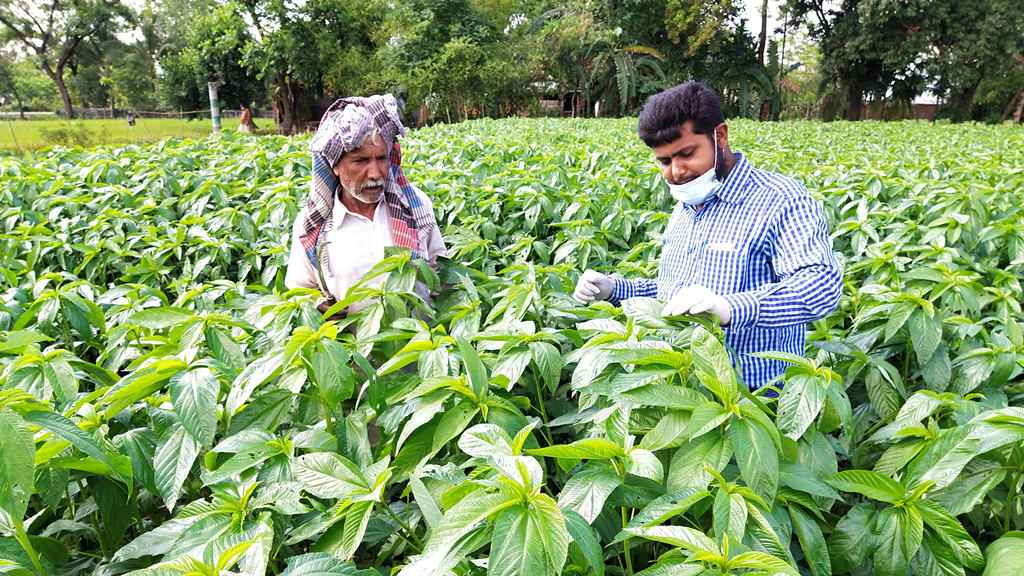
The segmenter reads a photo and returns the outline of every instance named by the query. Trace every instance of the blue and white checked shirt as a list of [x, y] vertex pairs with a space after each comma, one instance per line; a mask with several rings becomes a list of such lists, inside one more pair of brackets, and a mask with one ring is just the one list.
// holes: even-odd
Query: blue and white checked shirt
[[736, 153], [738, 161], [722, 186], [700, 211], [680, 202], [676, 206], [665, 231], [658, 278], [631, 280], [615, 278], [611, 302], [641, 296], [670, 300], [680, 287], [699, 284], [726, 298], [732, 310], [731, 325], [725, 329], [726, 341], [739, 355], [732, 360], [741, 369], [745, 382], [752, 388], [761, 387], [785, 371], [787, 363], [748, 356], [752, 352], [781, 351], [804, 355], [806, 324], [830, 313], [839, 303], [842, 292], [842, 273], [832, 250], [822, 209], [802, 184], [791, 178], [753, 168], [742, 154]]

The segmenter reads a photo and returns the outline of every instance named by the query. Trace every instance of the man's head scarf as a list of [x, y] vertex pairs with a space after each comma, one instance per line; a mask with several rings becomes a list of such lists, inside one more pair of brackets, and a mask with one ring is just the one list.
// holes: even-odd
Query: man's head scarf
[[[437, 225], [432, 213], [401, 170], [401, 152], [397, 137], [407, 135], [398, 111], [398, 103], [392, 94], [381, 96], [343, 98], [333, 103], [324, 115], [309, 148], [312, 154], [312, 169], [310, 193], [303, 214], [304, 221], [300, 241], [314, 270], [319, 270], [321, 263], [317, 259], [318, 245], [323, 238], [322, 229], [331, 225], [335, 194], [340, 192], [338, 179], [333, 169], [344, 153], [361, 147], [367, 134], [376, 128], [389, 152], [389, 168], [384, 189], [384, 201], [387, 207], [394, 244], [411, 249], [413, 258], [420, 258], [432, 229]], [[326, 259], [327, 250], [322, 250], [323, 255]]]

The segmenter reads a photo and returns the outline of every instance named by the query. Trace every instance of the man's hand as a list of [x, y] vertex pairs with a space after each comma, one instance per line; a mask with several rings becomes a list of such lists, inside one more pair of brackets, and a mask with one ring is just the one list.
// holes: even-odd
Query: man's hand
[[[337, 302], [333, 299], [326, 299], [317, 304], [317, 310], [322, 314], [324, 314]], [[347, 309], [336, 313], [326, 320], [340, 321], [346, 318]]]
[[706, 312], [710, 312], [719, 318], [721, 326], [728, 326], [731, 321], [731, 307], [724, 297], [717, 295], [702, 285], [692, 285], [679, 289], [674, 297], [664, 307], [662, 313], [663, 317], [671, 316], [694, 315]]
[[595, 299], [602, 300], [606, 300], [611, 296], [614, 286], [614, 282], [610, 277], [593, 270], [586, 270], [580, 278], [577, 284], [573, 295], [574, 299], [584, 305]]

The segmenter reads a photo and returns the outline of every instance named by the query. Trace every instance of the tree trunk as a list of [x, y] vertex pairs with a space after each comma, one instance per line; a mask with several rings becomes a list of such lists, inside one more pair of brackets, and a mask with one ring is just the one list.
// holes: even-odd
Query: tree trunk
[[759, 37], [758, 54], [758, 59], [759, 67], [765, 68], [764, 57], [767, 39], [767, 34], [768, 12], [769, 4], [768, 0], [764, 0], [762, 5], [761, 24], [761, 28]]
[[280, 118], [279, 133], [286, 135], [290, 135], [298, 132], [298, 128], [297, 117], [295, 108], [294, 93], [290, 83], [284, 74], [278, 74], [275, 78], [275, 83], [278, 88], [274, 97], [274, 101], [280, 114]]
[[[1007, 105], [999, 119], [998, 123], [1001, 124], [1007, 119], [1014, 108], [1014, 104], [1019, 100], [1024, 103], [1024, 86], [1022, 86], [1020, 90], [1016, 92]], [[1015, 123], [1019, 121], [1020, 109], [1018, 106], [1017, 118], [1015, 119]]]
[[968, 87], [959, 93], [956, 98], [953, 122], [958, 123], [969, 119], [970, 109], [973, 103], [974, 96], [980, 84], [980, 79], [972, 85]]
[[1021, 123], [1022, 119], [1022, 114], [1024, 114], [1024, 87], [1022, 87], [1022, 96], [1014, 114], [1013, 119], [1014, 124]]
[[858, 83], [852, 83], [847, 85], [847, 107], [844, 119], [850, 121], [859, 121], [861, 118], [862, 104], [862, 92]]
[[47, 61], [43, 60], [41, 66], [44, 72], [54, 81], [57, 86], [62, 98], [64, 106], [65, 116], [69, 120], [74, 118], [74, 113], [72, 104], [69, 93], [63, 79], [63, 67], [59, 65], [56, 70], [52, 69], [50, 65]]

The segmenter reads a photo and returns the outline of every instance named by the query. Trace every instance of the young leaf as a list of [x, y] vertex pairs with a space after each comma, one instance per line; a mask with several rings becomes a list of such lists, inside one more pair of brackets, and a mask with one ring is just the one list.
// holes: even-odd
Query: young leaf
[[217, 400], [220, 388], [220, 383], [209, 368], [202, 368], [192, 371], [180, 372], [171, 378], [169, 388], [173, 406], [184, 428], [203, 446], [211, 445], [216, 431], [217, 421]]

